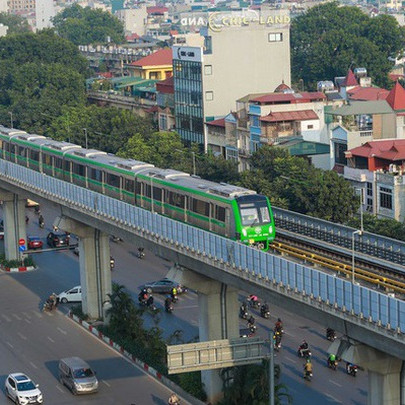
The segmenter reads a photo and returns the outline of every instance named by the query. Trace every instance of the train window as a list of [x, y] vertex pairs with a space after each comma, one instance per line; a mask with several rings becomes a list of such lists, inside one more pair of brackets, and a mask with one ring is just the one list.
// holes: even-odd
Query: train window
[[168, 200], [170, 205], [182, 208], [184, 207], [185, 197], [177, 193], [173, 192], [168, 192]]
[[54, 157], [54, 167], [60, 169], [64, 168], [63, 167], [63, 160], [60, 158]]
[[89, 168], [88, 171], [88, 177], [93, 180], [100, 182], [102, 181], [102, 171], [94, 168]]
[[73, 164], [73, 173], [77, 175], [82, 176], [84, 177], [85, 173], [85, 166], [80, 164], [74, 163]]
[[149, 197], [151, 196], [151, 188], [150, 184], [144, 184], [144, 189], [143, 187], [144, 193], [143, 192], [144, 196]]
[[108, 185], [119, 188], [120, 186], [120, 177], [113, 174], [107, 173], [107, 181], [106, 181]]
[[220, 206], [216, 206], [215, 213], [215, 217], [218, 221], [225, 222], [225, 208]]
[[42, 156], [42, 160], [43, 164], [50, 166], [51, 164], [51, 156], [46, 154], [43, 154]]
[[18, 151], [18, 155], [22, 157], [26, 157], [26, 148], [21, 146], [16, 147], [19, 149], [17, 149]]
[[7, 152], [9, 152], [10, 148], [9, 149], [9, 144], [5, 142], [3, 144], [3, 149]]
[[154, 200], [156, 200], [161, 201], [162, 199], [162, 189], [159, 188], [154, 186], [153, 189], [153, 196]]
[[30, 159], [36, 162], [40, 161], [39, 160], [39, 153], [38, 151], [30, 150]]
[[201, 215], [203, 215], [207, 217], [209, 217], [209, 204], [203, 201], [193, 198], [191, 206], [192, 206], [192, 211]]
[[124, 179], [124, 186], [125, 190], [130, 192], [134, 192], [134, 180]]
[[267, 206], [263, 207], [260, 207], [261, 221], [264, 223], [270, 222], [270, 217], [269, 210]]
[[138, 181], [136, 183], [136, 194], [140, 195], [142, 194], [141, 191], [141, 185], [142, 183]]
[[64, 169], [66, 172], [70, 172], [70, 161], [66, 161], [65, 159], [64, 165]]

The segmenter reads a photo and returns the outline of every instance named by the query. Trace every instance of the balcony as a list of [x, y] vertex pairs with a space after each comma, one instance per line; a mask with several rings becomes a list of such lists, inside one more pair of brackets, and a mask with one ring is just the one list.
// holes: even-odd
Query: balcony
[[380, 172], [376, 172], [376, 180], [380, 185], [397, 186], [401, 185], [405, 185], [405, 177], [402, 173], [394, 173], [386, 172], [388, 173]]

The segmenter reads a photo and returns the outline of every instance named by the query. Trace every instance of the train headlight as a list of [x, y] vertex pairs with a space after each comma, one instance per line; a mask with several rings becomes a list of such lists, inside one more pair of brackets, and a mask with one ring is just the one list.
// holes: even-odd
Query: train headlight
[[243, 236], [247, 236], [247, 231], [244, 227], [242, 230], [242, 232]]

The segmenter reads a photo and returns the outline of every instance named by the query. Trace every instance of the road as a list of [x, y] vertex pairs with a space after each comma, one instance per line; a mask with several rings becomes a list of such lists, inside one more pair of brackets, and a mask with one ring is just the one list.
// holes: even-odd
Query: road
[[[286, 334], [283, 338], [281, 351], [276, 354], [276, 362], [282, 365], [282, 382], [286, 384], [296, 404], [304, 405], [325, 404], [343, 404], [359, 405], [367, 403], [367, 373], [360, 370], [356, 379], [344, 373], [344, 364], [340, 365], [336, 372], [326, 367], [327, 350], [329, 343], [325, 338], [325, 325], [320, 325], [287, 312], [280, 308], [271, 307], [271, 320], [264, 320], [256, 313], [259, 335], [267, 337], [278, 316], [282, 318]], [[79, 274], [78, 259], [71, 251], [37, 254], [34, 259], [40, 267], [38, 271], [25, 274], [6, 275], [2, 277], [13, 281], [13, 286], [17, 285], [28, 290], [31, 297], [30, 305], [31, 311], [36, 311], [41, 300], [54, 291], [58, 293], [79, 283]], [[138, 292], [138, 286], [144, 282], [158, 279], [164, 276], [171, 267], [170, 263], [147, 252], [144, 261], [136, 258], [137, 246], [129, 246], [126, 242], [111, 243], [111, 251], [116, 263], [113, 273], [113, 280], [125, 286], [136, 300]], [[173, 314], [161, 313], [160, 325], [166, 337], [170, 337], [176, 329], [182, 331], [181, 338], [187, 342], [198, 337], [198, 303], [196, 294], [191, 292], [181, 296]], [[297, 349], [303, 338], [309, 343], [313, 354], [314, 378], [309, 384], [302, 379], [302, 369], [303, 361], [297, 357]], [[28, 234], [46, 237], [47, 230], [39, 230], [36, 216], [31, 209], [28, 213], [30, 219]], [[49, 232], [56, 211], [52, 206], [43, 210]], [[163, 297], [156, 295], [155, 300], [159, 309], [163, 307]], [[145, 314], [145, 325], [152, 324], [150, 316]], [[51, 326], [60, 318], [66, 319], [59, 313], [52, 321]], [[89, 341], [89, 346], [94, 345], [92, 336], [82, 340]], [[40, 384], [47, 379], [45, 374], [40, 376], [42, 380], [37, 379]], [[10, 318], [14, 324], [20, 324], [17, 319]], [[38, 318], [38, 323], [51, 321]], [[36, 352], [33, 346], [27, 353]], [[46, 340], [41, 328], [40, 336]], [[69, 346], [70, 352], [74, 348], [74, 344]], [[241, 298], [248, 293], [241, 292]], [[55, 379], [53, 383], [55, 389], [57, 384]], [[116, 370], [119, 375], [124, 371]], [[15, 331], [22, 333], [23, 329]], [[15, 292], [11, 296], [18, 296]], [[48, 331], [46, 336], [51, 336]], [[95, 353], [94, 358], [99, 358]]]

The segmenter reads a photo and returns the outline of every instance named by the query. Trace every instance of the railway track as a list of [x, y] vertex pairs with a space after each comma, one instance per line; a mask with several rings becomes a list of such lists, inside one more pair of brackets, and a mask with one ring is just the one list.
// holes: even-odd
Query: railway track
[[[272, 250], [280, 253], [314, 265], [335, 272], [339, 275], [348, 278], [353, 278], [352, 255], [348, 252], [340, 252], [332, 251], [325, 246], [321, 247], [283, 236], [278, 233], [277, 238], [270, 246]], [[381, 289], [389, 293], [394, 293], [401, 296], [401, 298], [405, 298], [405, 278], [403, 275], [390, 271], [388, 262], [386, 266], [378, 266], [356, 258], [354, 269], [354, 279], [359, 282], [368, 283]]]

